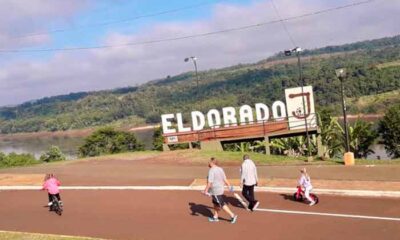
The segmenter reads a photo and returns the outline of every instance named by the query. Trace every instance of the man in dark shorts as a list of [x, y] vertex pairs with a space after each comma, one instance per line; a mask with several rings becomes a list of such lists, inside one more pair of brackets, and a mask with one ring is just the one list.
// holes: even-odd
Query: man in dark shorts
[[231, 218], [230, 222], [235, 223], [237, 219], [237, 215], [232, 212], [225, 202], [223, 192], [224, 194], [224, 186], [226, 185], [231, 189], [230, 183], [227, 181], [226, 176], [222, 168], [217, 165], [217, 161], [214, 157], [209, 162], [209, 167], [208, 180], [207, 185], [204, 191], [204, 194], [209, 194], [212, 198], [212, 202], [214, 206], [214, 213], [213, 217], [210, 217], [209, 220], [211, 222], [218, 222], [219, 220], [218, 216], [218, 212], [222, 209], [229, 214]]

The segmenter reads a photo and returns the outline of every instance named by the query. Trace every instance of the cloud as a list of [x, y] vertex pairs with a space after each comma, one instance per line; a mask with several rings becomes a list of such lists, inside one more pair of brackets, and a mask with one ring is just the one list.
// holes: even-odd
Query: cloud
[[51, 39], [48, 34], [43, 34], [26, 37], [20, 37], [25, 35], [29, 35], [33, 33], [45, 33], [48, 26], [57, 26], [57, 24], [69, 21], [70, 17], [75, 14], [77, 10], [82, 8], [90, 3], [86, 0], [81, 1], [79, 0], [57, 1], [49, 0], [31, 0], [27, 1], [21, 0], [1, 0], [0, 17], [0, 45], [3, 49], [39, 46], [49, 42]]
[[[0, 105], [17, 103], [31, 99], [77, 91], [106, 89], [138, 84], [186, 71], [192, 71], [194, 66], [182, 60], [188, 56], [197, 56], [200, 70], [222, 67], [240, 63], [254, 62], [265, 58], [279, 51], [293, 46], [281, 24], [277, 23], [243, 31], [238, 31], [229, 33], [163, 43], [97, 50], [55, 53], [52, 58], [45, 60], [16, 60], [4, 65], [0, 70]], [[380, 0], [370, 4], [286, 22], [286, 26], [297, 45], [307, 49], [364, 40], [399, 34], [400, 2]], [[144, 27], [134, 34], [108, 33], [100, 44], [112, 45], [182, 36], [265, 22], [277, 19], [277, 14], [269, 1], [255, 1], [251, 5], [219, 4], [214, 6], [212, 15], [209, 19], [195, 21], [158, 23]], [[303, 1], [291, 0], [274, 1], [282, 18], [290, 17], [331, 7], [337, 4], [345, 4], [353, 1], [339, 1], [307, 0]]]

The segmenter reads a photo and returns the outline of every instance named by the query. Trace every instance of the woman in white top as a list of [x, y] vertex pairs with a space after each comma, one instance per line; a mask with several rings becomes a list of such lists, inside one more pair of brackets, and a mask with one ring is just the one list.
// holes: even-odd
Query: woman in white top
[[301, 176], [299, 180], [299, 184], [304, 190], [305, 196], [310, 202], [310, 204], [308, 205], [312, 206], [316, 203], [315, 202], [310, 196], [310, 193], [313, 187], [312, 186], [310, 177], [307, 173], [306, 168], [304, 168], [300, 170], [301, 174]]

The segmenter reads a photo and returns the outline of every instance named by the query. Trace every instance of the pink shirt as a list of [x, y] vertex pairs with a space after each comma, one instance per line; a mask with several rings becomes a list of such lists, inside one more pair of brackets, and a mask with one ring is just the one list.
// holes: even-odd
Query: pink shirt
[[49, 179], [43, 183], [43, 189], [47, 190], [49, 194], [57, 194], [59, 193], [59, 189], [58, 186], [60, 186], [60, 181], [59, 181], [55, 178], [51, 178]]

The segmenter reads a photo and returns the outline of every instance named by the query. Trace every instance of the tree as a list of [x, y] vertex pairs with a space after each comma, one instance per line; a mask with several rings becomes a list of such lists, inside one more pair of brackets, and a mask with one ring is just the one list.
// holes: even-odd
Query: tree
[[79, 148], [79, 152], [80, 156], [84, 157], [89, 156], [96, 156], [106, 154], [111, 154], [125, 152], [130, 152], [143, 150], [144, 148], [143, 144], [138, 141], [133, 133], [115, 130], [111, 127], [104, 127], [97, 130], [85, 139], [85, 143]]
[[40, 160], [44, 162], [63, 161], [67, 159], [66, 158], [65, 156], [59, 148], [60, 147], [55, 146], [51, 146], [47, 151], [40, 156]]
[[383, 118], [380, 122], [379, 127], [379, 131], [382, 137], [385, 148], [388, 153], [394, 158], [400, 158], [400, 103], [388, 109]]

